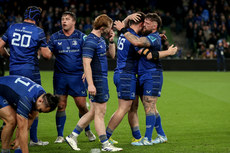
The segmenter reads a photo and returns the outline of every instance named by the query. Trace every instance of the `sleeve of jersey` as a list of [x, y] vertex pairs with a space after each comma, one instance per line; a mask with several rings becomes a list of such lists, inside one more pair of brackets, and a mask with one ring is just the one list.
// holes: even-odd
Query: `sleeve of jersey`
[[157, 39], [153, 34], [152, 36], [151, 34], [147, 36], [147, 38], [151, 44], [151, 46], [153, 46], [157, 45]]
[[7, 29], [7, 30], [2, 37], [2, 40], [5, 42], [9, 41], [8, 40], [8, 32], [11, 26]]
[[52, 53], [54, 49], [54, 36], [52, 35], [48, 43], [48, 46], [51, 51]]
[[39, 39], [38, 37], [39, 41], [39, 46], [42, 47], [47, 47], [47, 42], [45, 34], [43, 30], [41, 28], [39, 31]]
[[82, 56], [85, 57], [89, 58], [93, 58], [94, 53], [96, 48], [97, 48], [97, 44], [95, 40], [93, 39], [87, 39], [84, 44], [82, 49], [83, 53]]
[[28, 116], [31, 111], [32, 107], [32, 103], [29, 99], [28, 97], [24, 97], [24, 98], [19, 100], [17, 110], [16, 112], [18, 112], [16, 113], [23, 117], [27, 119], [28, 119]]

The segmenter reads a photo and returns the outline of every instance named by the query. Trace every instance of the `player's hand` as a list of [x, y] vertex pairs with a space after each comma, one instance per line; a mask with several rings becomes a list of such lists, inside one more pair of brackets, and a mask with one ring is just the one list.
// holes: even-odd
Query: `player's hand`
[[111, 29], [110, 33], [109, 34], [109, 42], [113, 42], [114, 40], [115, 34], [113, 30]]
[[167, 40], [167, 36], [164, 34], [160, 34], [161, 39]]
[[176, 54], [178, 50], [177, 46], [174, 47], [174, 45], [171, 45], [168, 49], [169, 52], [170, 50], [170, 55], [175, 55]]
[[122, 22], [118, 20], [117, 19], [114, 23], [114, 27], [119, 31], [126, 26], [125, 25], [123, 22]]
[[85, 73], [83, 73], [82, 78], [83, 84], [85, 82], [86, 78]]
[[137, 13], [134, 13], [128, 16], [128, 20], [132, 20], [136, 22], [138, 22], [141, 18], [140, 19], [141, 14]]
[[88, 93], [93, 96], [97, 95], [96, 94], [96, 89], [94, 85], [88, 85]]
[[20, 147], [19, 144], [19, 139], [16, 138], [16, 139], [11, 142], [12, 149], [15, 149]]

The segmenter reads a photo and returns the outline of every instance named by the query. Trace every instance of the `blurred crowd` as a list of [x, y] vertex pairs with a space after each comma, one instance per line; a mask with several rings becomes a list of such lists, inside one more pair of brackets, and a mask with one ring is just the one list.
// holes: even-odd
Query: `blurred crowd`
[[188, 2], [184, 7], [187, 11], [185, 18], [184, 16], [186, 28], [186, 36], [188, 41], [188, 45], [192, 52], [188, 54], [188, 56], [195, 57], [206, 59], [211, 59], [217, 57], [218, 53], [217, 52], [218, 48], [217, 41], [222, 41], [224, 49], [224, 53], [225, 57], [230, 57], [230, 45], [228, 41], [230, 40], [230, 1], [226, 0], [194, 0]]
[[[223, 39], [223, 43], [225, 47], [225, 55], [230, 58], [230, 48], [228, 43], [230, 32], [230, 2], [227, 0], [178, 0], [174, 1], [154, 0], [130, 1], [120, 0], [102, 0], [98, 1], [94, 0], [58, 0], [54, 1], [42, 0], [0, 0], [0, 37], [4, 33], [11, 24], [21, 22], [23, 21], [24, 10], [30, 5], [37, 5], [43, 9], [42, 16], [38, 26], [43, 28], [49, 40], [50, 35], [61, 29], [61, 15], [65, 10], [70, 10], [76, 13], [77, 17], [77, 21], [76, 28], [87, 34], [92, 30], [92, 22], [96, 16], [102, 13], [106, 13], [114, 20], [123, 20], [128, 15], [135, 12], [140, 11], [145, 13], [150, 12], [157, 12], [162, 17], [163, 27], [161, 32], [164, 33], [164, 27], [173, 27], [170, 25], [174, 24], [176, 26], [173, 30], [177, 33], [184, 31], [186, 31], [186, 36], [188, 40], [188, 45], [191, 50], [187, 56], [203, 58], [214, 58], [216, 55], [216, 45], [218, 40]], [[162, 49], [166, 49], [169, 45], [169, 41], [164, 41], [162, 44]]]

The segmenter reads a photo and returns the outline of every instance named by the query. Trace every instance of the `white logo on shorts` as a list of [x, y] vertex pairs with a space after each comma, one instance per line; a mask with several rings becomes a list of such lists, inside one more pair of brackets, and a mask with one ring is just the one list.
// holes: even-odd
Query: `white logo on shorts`
[[151, 90], [146, 90], [146, 94], [147, 92], [148, 94], [151, 93]]

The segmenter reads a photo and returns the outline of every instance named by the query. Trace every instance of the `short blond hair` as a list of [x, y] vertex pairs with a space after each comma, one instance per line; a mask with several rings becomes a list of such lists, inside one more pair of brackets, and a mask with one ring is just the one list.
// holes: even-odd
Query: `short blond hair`
[[102, 27], [106, 27], [106, 28], [110, 26], [113, 22], [113, 20], [105, 14], [101, 14], [103, 15], [98, 15], [100, 16], [96, 17], [93, 23], [93, 29], [96, 29], [97, 30], [101, 28]]

